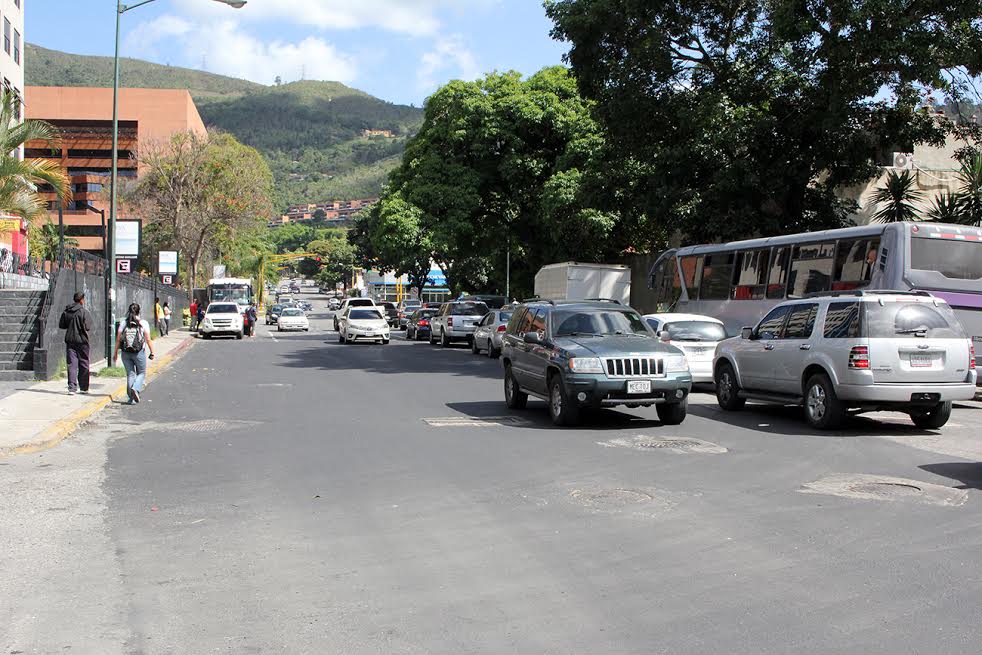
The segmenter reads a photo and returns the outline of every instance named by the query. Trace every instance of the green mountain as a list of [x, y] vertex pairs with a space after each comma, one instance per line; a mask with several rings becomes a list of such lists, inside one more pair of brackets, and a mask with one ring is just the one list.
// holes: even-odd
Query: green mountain
[[[265, 154], [276, 179], [278, 202], [284, 208], [289, 204], [377, 196], [389, 172], [397, 165], [406, 140], [421, 124], [422, 109], [389, 103], [337, 82], [301, 81], [273, 87], [205, 72], [124, 58], [121, 63], [121, 86], [151, 88], [184, 88], [190, 91], [207, 126], [227, 131]], [[50, 86], [112, 86], [112, 58], [77, 55], [25, 45], [25, 72], [27, 85]], [[385, 131], [392, 135], [363, 135], [366, 130]]]

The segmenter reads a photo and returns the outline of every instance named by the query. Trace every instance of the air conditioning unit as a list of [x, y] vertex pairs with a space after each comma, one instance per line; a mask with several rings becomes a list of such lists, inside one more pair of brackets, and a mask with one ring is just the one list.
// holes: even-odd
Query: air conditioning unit
[[893, 152], [892, 155], [892, 169], [911, 170], [913, 167], [913, 155], [910, 153]]

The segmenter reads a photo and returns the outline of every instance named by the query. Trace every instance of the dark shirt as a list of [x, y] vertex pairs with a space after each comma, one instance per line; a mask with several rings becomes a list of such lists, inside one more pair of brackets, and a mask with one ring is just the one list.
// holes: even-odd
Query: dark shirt
[[91, 314], [79, 303], [74, 303], [71, 305], [67, 306], [61, 316], [59, 323], [59, 329], [66, 329], [65, 340], [66, 343], [72, 345], [89, 345], [89, 333], [93, 330]]

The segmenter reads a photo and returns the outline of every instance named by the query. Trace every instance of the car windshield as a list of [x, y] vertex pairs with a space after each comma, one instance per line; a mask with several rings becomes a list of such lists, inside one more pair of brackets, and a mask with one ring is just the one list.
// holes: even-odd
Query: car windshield
[[950, 307], [946, 303], [904, 302], [888, 302], [881, 305], [877, 303], [865, 303], [866, 313], [866, 333], [869, 338], [916, 338], [920, 337], [943, 338], [965, 338], [965, 333]]
[[642, 318], [636, 312], [621, 310], [565, 311], [559, 310], [553, 314], [554, 336], [558, 337], [567, 336], [576, 336], [622, 334], [633, 334], [651, 336], [652, 333]]
[[271, 311], [273, 312], [277, 312], [282, 311], [283, 307], [283, 306], [278, 304], [271, 307]]
[[486, 304], [482, 302], [463, 302], [459, 303], [455, 303], [451, 309], [451, 314], [459, 316], [483, 316], [487, 314], [489, 310]]
[[374, 302], [370, 299], [355, 299], [348, 302], [349, 306], [374, 306]]
[[238, 306], [234, 304], [212, 304], [208, 309], [207, 314], [233, 314], [238, 313]]
[[349, 319], [358, 320], [369, 320], [380, 319], [381, 315], [377, 310], [371, 309], [355, 309], [349, 312]]
[[[671, 340], [680, 341], [719, 341], [726, 338], [726, 333], [723, 325], [710, 321], [689, 320], [685, 321], [675, 321], [666, 323], [661, 329], [668, 332]], [[649, 323], [654, 330], [657, 321], [653, 319], [649, 319]]]
[[418, 318], [428, 318], [434, 316], [437, 312], [437, 310], [431, 309], [425, 309], [418, 312], [417, 315]]
[[303, 312], [298, 309], [290, 308], [282, 311], [281, 316], [285, 317], [294, 316], [302, 316]]

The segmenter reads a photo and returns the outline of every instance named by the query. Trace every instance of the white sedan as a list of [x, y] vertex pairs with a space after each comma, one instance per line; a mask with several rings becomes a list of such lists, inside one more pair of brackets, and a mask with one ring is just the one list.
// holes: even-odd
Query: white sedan
[[377, 341], [383, 344], [388, 344], [390, 340], [390, 329], [387, 320], [380, 309], [374, 307], [354, 306], [348, 306], [338, 320], [339, 343], [351, 343], [359, 341]]
[[688, 359], [693, 382], [713, 382], [713, 362], [717, 344], [727, 338], [723, 322], [710, 316], [679, 313], [658, 313], [645, 315], [644, 318], [652, 328], [664, 341], [682, 350]]
[[278, 331], [296, 330], [301, 331], [309, 331], [309, 320], [301, 309], [290, 307], [282, 310], [277, 321], [277, 327]]

